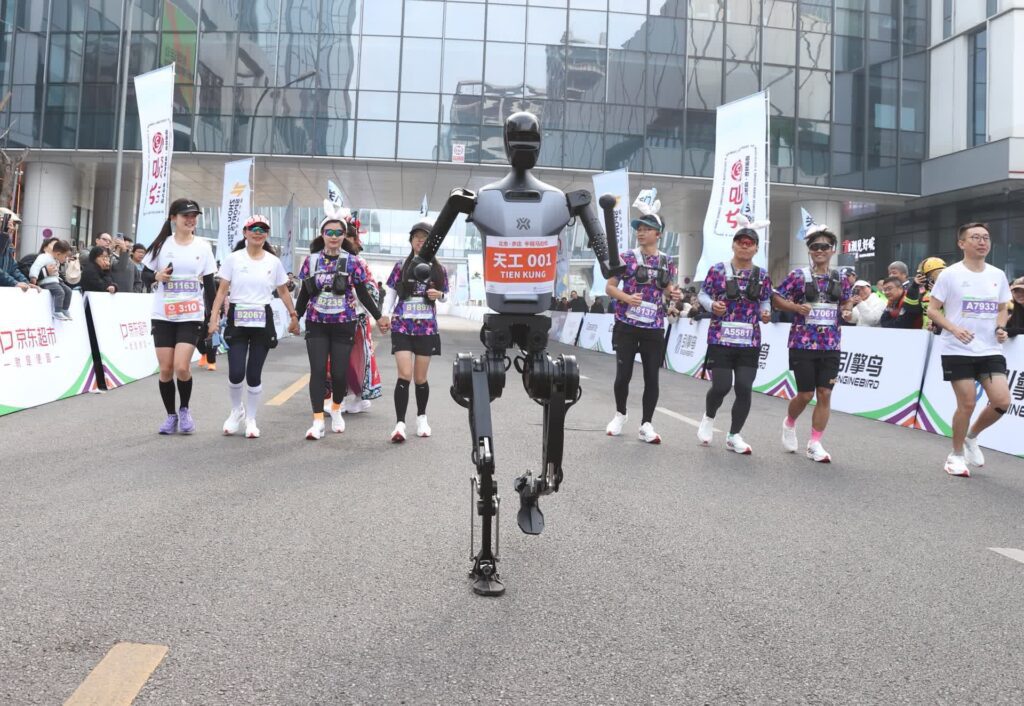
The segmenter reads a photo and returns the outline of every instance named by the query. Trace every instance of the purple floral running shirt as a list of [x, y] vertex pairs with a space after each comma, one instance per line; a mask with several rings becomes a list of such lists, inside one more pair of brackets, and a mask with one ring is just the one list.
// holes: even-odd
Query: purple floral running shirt
[[[435, 304], [424, 296], [428, 287], [427, 283], [418, 282], [414, 288], [413, 296], [406, 300], [398, 300], [391, 322], [391, 330], [398, 333], [416, 336], [432, 335], [438, 333]], [[400, 280], [403, 263], [399, 261], [394, 267], [386, 283], [388, 287], [397, 291]], [[442, 266], [443, 282], [438, 286], [434, 282], [434, 288], [447, 294], [449, 290], [447, 274]]]
[[[721, 301], [728, 307], [725, 314], [719, 317], [712, 314], [709, 326], [707, 341], [709, 345], [718, 345], [730, 347], [759, 348], [761, 343], [760, 320], [760, 311], [763, 306], [771, 307], [772, 286], [770, 278], [762, 268], [759, 275], [761, 290], [759, 299], [751, 301], [745, 294], [752, 275], [752, 269], [746, 269], [733, 272], [731, 263], [718, 263], [710, 268], [701, 290], [714, 301]], [[727, 282], [735, 276], [740, 296], [738, 300], [730, 300], [725, 297]]]
[[[666, 307], [664, 299], [664, 290], [658, 288], [655, 282], [659, 265], [663, 265], [668, 270], [670, 282], [676, 283], [677, 272], [676, 268], [669, 258], [659, 251], [657, 255], [643, 256], [644, 263], [640, 263], [637, 258], [637, 251], [630, 250], [621, 254], [621, 260], [626, 269], [620, 279], [623, 292], [627, 294], [640, 294], [643, 300], [642, 305], [632, 306], [616, 300], [614, 315], [616, 321], [640, 328], [659, 329], [664, 328], [664, 320]], [[645, 265], [649, 268], [649, 281], [643, 285], [636, 282], [635, 277], [638, 267]]]
[[[794, 313], [788, 345], [792, 349], [831, 351], [839, 351], [841, 340], [841, 316], [840, 307], [851, 297], [852, 286], [845, 277], [841, 277], [841, 301], [837, 303], [827, 301], [826, 292], [828, 287], [829, 274], [813, 276], [819, 292], [819, 302], [812, 304], [813, 310], [807, 317]], [[775, 292], [782, 297], [796, 304], [806, 303], [804, 295], [806, 269], [801, 268], [791, 272]]]
[[[313, 273], [321, 290], [319, 295], [311, 298], [305, 313], [307, 323], [342, 323], [358, 319], [354, 286], [363, 285], [367, 280], [367, 272], [359, 257], [342, 252], [341, 256], [328, 256], [323, 251], [306, 257], [299, 271], [299, 280], [304, 280]], [[335, 295], [331, 290], [331, 284], [338, 267], [338, 261], [342, 255], [347, 261], [348, 283], [344, 295]]]

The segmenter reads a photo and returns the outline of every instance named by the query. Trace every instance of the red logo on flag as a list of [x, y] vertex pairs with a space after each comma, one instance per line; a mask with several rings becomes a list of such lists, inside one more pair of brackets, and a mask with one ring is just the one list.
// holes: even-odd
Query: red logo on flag
[[162, 132], [158, 132], [153, 135], [152, 142], [152, 149], [154, 153], [159, 153], [162, 151], [164, 144], [164, 137]]

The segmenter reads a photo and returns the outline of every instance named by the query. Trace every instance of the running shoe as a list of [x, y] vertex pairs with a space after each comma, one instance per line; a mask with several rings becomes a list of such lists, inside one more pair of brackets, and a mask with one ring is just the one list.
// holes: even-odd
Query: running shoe
[[947, 456], [944, 468], [947, 474], [960, 477], [970, 477], [970, 472], [965, 459], [963, 455], [957, 455], [952, 453]]
[[739, 434], [731, 434], [727, 436], [727, 442], [726, 444], [728, 449], [742, 455], [749, 455], [752, 453], [752, 449], [742, 438]]
[[209, 362], [206, 367], [207, 370], [212, 372], [217, 370], [216, 369], [216, 363], [214, 362]]
[[965, 438], [963, 449], [963, 456], [968, 464], [978, 467], [984, 466], [985, 460], [977, 439]]
[[783, 425], [782, 438], [782, 442], [783, 448], [788, 452], [793, 453], [797, 452], [798, 444], [795, 427], [791, 427], [787, 426], [784, 419]]
[[323, 438], [325, 433], [325, 422], [321, 419], [314, 419], [313, 424], [307, 431], [305, 437], [308, 440], [318, 440]]
[[197, 363], [198, 367], [205, 368], [208, 364], [208, 360], [206, 355], [202, 354], [199, 359]]
[[431, 437], [431, 429], [428, 423], [426, 415], [419, 415], [417, 418], [417, 427], [416, 431], [418, 437]]
[[624, 425], [628, 418], [628, 415], [616, 412], [616, 414], [606, 428], [606, 434], [610, 436], [617, 436], [621, 435]]
[[246, 425], [245, 434], [246, 438], [250, 439], [259, 438], [260, 436], [260, 431], [256, 424], [256, 419], [246, 419]]
[[713, 438], [713, 418], [704, 415], [697, 431], [697, 436], [702, 446], [709, 446]]
[[394, 443], [400, 443], [406, 441], [406, 426], [405, 422], [397, 422], [391, 436], [391, 441]]
[[368, 411], [371, 406], [370, 400], [364, 400], [355, 394], [349, 394], [343, 399], [341, 410], [345, 413], [357, 414]]
[[168, 435], [175, 434], [178, 429], [178, 416], [175, 414], [169, 414], [164, 422], [159, 429], [159, 434], [164, 435]]
[[183, 407], [179, 409], [178, 416], [178, 429], [179, 433], [188, 435], [194, 433], [196, 427], [188, 407]]
[[649, 422], [645, 422], [640, 426], [638, 435], [640, 440], [646, 443], [657, 444], [661, 444], [661, 437], [655, 431], [651, 423]]
[[68, 322], [72, 320], [70, 316], [62, 312], [57, 312], [53, 314], [54, 320], [62, 321], [64, 322]]
[[233, 435], [238, 432], [242, 422], [245, 420], [245, 412], [244, 408], [234, 408], [231, 411], [223, 426], [223, 435]]
[[336, 410], [332, 408], [330, 412], [331, 422], [331, 428], [333, 433], [343, 433], [345, 430], [345, 422], [340, 407]]
[[807, 446], [806, 453], [807, 457], [816, 462], [825, 463], [830, 463], [831, 459], [830, 455], [823, 447], [819, 440], [818, 442], [809, 442]]

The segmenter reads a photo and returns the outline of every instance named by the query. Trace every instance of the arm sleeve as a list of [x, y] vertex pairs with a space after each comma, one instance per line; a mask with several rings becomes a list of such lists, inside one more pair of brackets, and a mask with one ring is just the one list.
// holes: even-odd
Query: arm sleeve
[[216, 293], [216, 285], [213, 274], [209, 273], [204, 275], [202, 279], [204, 291], [204, 301], [207, 313], [211, 315]]
[[381, 318], [381, 313], [376, 301], [369, 286], [365, 281], [354, 286], [355, 293], [360, 302], [373, 319], [376, 320]]
[[301, 282], [298, 288], [298, 295], [295, 304], [296, 312], [300, 318], [305, 316], [310, 300], [306, 287]]
[[151, 290], [156, 282], [155, 277], [156, 272], [145, 265], [142, 270], [142, 281], [144, 290]]
[[705, 310], [710, 311], [713, 303], [713, 301], [708, 293], [702, 288], [698, 294], [698, 301]]
[[385, 286], [386, 295], [383, 302], [382, 313], [387, 316], [391, 316], [393, 313], [397, 304], [398, 298], [397, 292], [393, 287]]

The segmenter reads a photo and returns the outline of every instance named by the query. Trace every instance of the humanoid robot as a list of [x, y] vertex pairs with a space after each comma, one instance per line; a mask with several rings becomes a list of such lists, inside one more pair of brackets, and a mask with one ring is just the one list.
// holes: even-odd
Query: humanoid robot
[[[504, 125], [504, 147], [512, 169], [504, 178], [481, 188], [478, 194], [460, 188], [452, 191], [412, 269], [414, 277], [422, 281], [429, 277], [430, 264], [459, 213], [466, 214], [484, 236], [485, 288], [488, 307], [497, 313], [485, 315], [480, 337], [486, 351], [479, 355], [460, 353], [453, 367], [452, 398], [468, 410], [476, 475], [470, 483], [481, 520], [481, 546], [472, 556], [471, 585], [476, 594], [494, 596], [505, 592], [497, 570], [498, 534], [492, 550], [492, 520], [498, 524], [500, 500], [494, 480], [495, 461], [490, 403], [502, 394], [510, 361], [507, 352], [513, 345], [521, 351], [513, 360], [529, 397], [544, 407], [542, 465], [536, 476], [528, 470], [513, 482], [521, 502], [517, 523], [526, 534], [540, 534], [545, 522], [538, 505], [538, 497], [558, 491], [563, 477], [562, 462], [565, 411], [580, 399], [579, 372], [574, 356], [560, 355], [554, 360], [546, 352], [551, 319], [543, 314], [549, 308], [555, 277], [557, 238], [572, 218], [579, 218], [605, 278], [621, 273], [615, 236], [608, 241], [605, 228], [614, 233], [613, 214], [615, 197], [607, 194], [600, 199], [606, 227], [597, 220], [589, 192], [581, 189], [567, 194], [529, 174], [538, 159], [541, 142], [540, 122], [532, 113], [520, 112], [509, 116]], [[471, 553], [473, 549], [473, 518], [471, 513]]]

